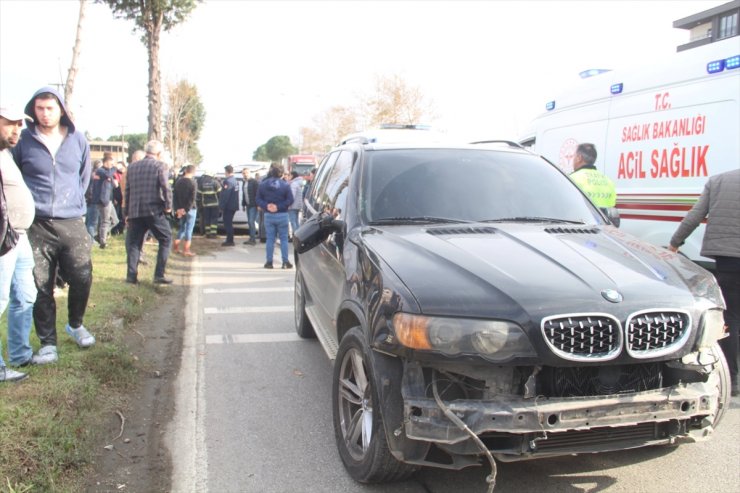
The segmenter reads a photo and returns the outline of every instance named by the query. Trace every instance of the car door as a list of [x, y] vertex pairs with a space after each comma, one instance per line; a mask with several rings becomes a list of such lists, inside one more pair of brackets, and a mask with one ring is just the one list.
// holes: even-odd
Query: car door
[[[334, 318], [343, 296], [345, 278], [343, 258], [343, 231], [330, 234], [320, 245], [305, 253], [301, 269], [309, 286], [310, 293], [322, 312], [322, 320], [330, 321], [332, 330], [336, 327]], [[349, 151], [341, 151], [332, 156], [333, 166], [328, 167], [317, 177], [316, 188], [311, 195], [311, 205], [316, 211], [330, 213], [335, 219], [344, 220], [349, 189], [348, 185], [353, 164], [353, 153]]]

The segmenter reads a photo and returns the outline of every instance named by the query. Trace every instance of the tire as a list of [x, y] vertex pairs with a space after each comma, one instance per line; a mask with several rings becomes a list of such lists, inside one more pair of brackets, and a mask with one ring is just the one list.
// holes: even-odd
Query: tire
[[419, 468], [399, 461], [391, 454], [387, 444], [384, 425], [381, 414], [375, 380], [369, 360], [369, 349], [366, 344], [360, 327], [354, 327], [341, 340], [335, 363], [333, 374], [333, 418], [338, 451], [346, 469], [354, 480], [364, 483], [377, 483], [404, 480]]
[[718, 365], [712, 373], [709, 378], [714, 380], [719, 390], [719, 396], [717, 404], [717, 409], [713, 423], [713, 427], [716, 428], [722, 419], [726, 411], [730, 404], [731, 394], [731, 378], [728, 364], [719, 344], [715, 344], [712, 350], [717, 357], [718, 361]]
[[299, 337], [306, 339], [315, 338], [316, 336], [313, 326], [307, 316], [305, 309], [305, 288], [300, 271], [296, 269], [294, 292], [294, 318], [296, 331]]

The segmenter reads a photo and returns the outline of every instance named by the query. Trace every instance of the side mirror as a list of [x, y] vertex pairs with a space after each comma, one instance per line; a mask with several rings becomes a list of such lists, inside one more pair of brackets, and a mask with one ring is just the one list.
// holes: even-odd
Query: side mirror
[[619, 227], [621, 221], [618, 209], [615, 207], [605, 207], [600, 210], [605, 214], [607, 218], [615, 227]]
[[333, 232], [342, 231], [346, 225], [343, 221], [334, 219], [330, 214], [323, 213], [314, 215], [302, 224], [293, 234], [293, 241], [294, 249], [299, 255], [317, 246], [329, 237]]

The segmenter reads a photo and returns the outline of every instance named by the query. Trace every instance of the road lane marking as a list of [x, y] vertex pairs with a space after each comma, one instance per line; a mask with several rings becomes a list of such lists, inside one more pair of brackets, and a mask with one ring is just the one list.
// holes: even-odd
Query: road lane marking
[[205, 339], [206, 344], [236, 344], [263, 343], [286, 342], [295, 342], [304, 340], [295, 333], [268, 333], [264, 334], [244, 334], [222, 335], [207, 335]]
[[228, 314], [251, 313], [267, 313], [290, 312], [294, 311], [293, 305], [286, 306], [274, 306], [258, 307], [240, 306], [218, 307], [204, 307], [204, 314]]
[[284, 292], [291, 292], [295, 289], [292, 287], [277, 287], [275, 288], [205, 288], [203, 291], [204, 294], [231, 294], [254, 293], [261, 293]]

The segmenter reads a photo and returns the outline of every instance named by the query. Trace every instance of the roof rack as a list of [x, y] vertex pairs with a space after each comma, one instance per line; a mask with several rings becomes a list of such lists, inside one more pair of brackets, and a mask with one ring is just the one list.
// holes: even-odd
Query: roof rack
[[506, 144], [511, 147], [524, 150], [526, 149], [523, 146], [516, 142], [508, 140], [485, 140], [483, 141], [475, 141], [470, 144]]

